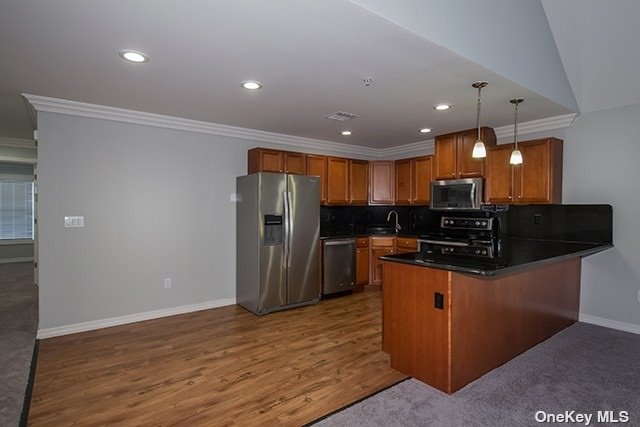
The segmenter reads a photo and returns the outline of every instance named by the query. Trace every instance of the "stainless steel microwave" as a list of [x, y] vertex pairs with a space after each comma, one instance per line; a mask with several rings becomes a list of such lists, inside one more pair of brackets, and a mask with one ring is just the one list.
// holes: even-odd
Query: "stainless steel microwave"
[[438, 180], [431, 182], [431, 199], [430, 208], [434, 210], [480, 210], [483, 199], [483, 178], [468, 178], [470, 179]]

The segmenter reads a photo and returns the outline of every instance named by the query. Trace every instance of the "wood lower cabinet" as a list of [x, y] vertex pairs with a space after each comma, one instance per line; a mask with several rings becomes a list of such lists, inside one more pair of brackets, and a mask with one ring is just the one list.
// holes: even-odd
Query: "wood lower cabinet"
[[393, 161], [382, 161], [378, 162], [371, 162], [369, 165], [369, 204], [374, 205], [389, 205], [394, 203], [394, 186], [395, 164]]
[[547, 138], [538, 140], [524, 141], [518, 144], [523, 157], [523, 163], [519, 165], [513, 165], [509, 163], [511, 153], [514, 148], [514, 144], [506, 144], [494, 147], [488, 149], [485, 189], [485, 202], [490, 203], [512, 203], [529, 204], [534, 203], [549, 204], [562, 202], [562, 161], [563, 155], [562, 140], [554, 138]]
[[395, 203], [403, 205], [411, 204], [428, 205], [430, 201], [430, 188], [433, 175], [432, 172], [433, 156], [425, 156], [421, 157], [398, 160], [395, 163]]
[[363, 286], [369, 284], [369, 238], [356, 238], [356, 283], [358, 286], [356, 290], [360, 290], [363, 289]]
[[327, 157], [319, 155], [312, 155], [310, 154], [306, 156], [307, 175], [316, 176], [320, 176], [320, 183], [321, 187], [320, 192], [320, 201], [322, 204], [326, 203], [327, 197], [327, 180], [328, 176], [327, 171]]
[[395, 245], [396, 241], [395, 237], [377, 237], [375, 236], [370, 238], [370, 251], [371, 255], [370, 262], [370, 285], [381, 286], [383, 278], [383, 261], [379, 259], [382, 256], [390, 255], [396, 253]]
[[327, 198], [326, 202], [329, 204], [349, 204], [349, 160], [345, 158], [328, 157], [327, 162]]
[[[470, 129], [465, 131], [449, 134], [437, 136], [435, 139], [435, 153], [434, 157], [435, 165], [435, 179], [449, 179], [479, 177], [484, 176], [484, 159], [476, 159], [472, 157], [473, 148], [477, 139], [477, 129]], [[486, 147], [490, 147], [496, 145], [496, 138], [494, 130], [488, 127], [481, 127], [481, 137]]]
[[397, 254], [398, 253], [418, 252], [418, 243], [416, 238], [398, 237], [396, 241]]
[[368, 202], [368, 168], [369, 162], [360, 160], [349, 160], [349, 203], [352, 204], [366, 205]]

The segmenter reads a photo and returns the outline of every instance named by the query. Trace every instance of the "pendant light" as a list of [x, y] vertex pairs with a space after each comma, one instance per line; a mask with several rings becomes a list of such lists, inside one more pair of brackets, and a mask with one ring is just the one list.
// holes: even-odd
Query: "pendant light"
[[472, 84], [473, 87], [478, 89], [477, 108], [477, 121], [476, 125], [477, 129], [477, 140], [473, 148], [472, 155], [473, 158], [486, 158], [486, 150], [485, 145], [481, 139], [480, 117], [481, 107], [481, 89], [489, 83], [485, 81], [477, 81]]
[[517, 121], [518, 113], [518, 105], [525, 100], [523, 99], [517, 98], [509, 100], [515, 106], [514, 125], [514, 149], [511, 155], [510, 160], [510, 164], [515, 165], [523, 163], [523, 159], [522, 154], [518, 148], [517, 141], [517, 131], [518, 119]]

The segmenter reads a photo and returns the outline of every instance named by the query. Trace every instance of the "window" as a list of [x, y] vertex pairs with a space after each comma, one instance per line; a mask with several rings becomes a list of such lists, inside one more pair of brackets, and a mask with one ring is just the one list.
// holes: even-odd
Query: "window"
[[33, 239], [33, 218], [34, 214], [33, 207], [33, 167], [29, 165], [0, 164], [0, 240], [25, 239]]

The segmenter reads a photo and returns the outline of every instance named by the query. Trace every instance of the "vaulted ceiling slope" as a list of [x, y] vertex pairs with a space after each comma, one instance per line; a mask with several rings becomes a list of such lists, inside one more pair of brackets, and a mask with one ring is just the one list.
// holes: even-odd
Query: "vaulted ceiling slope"
[[640, 0], [619, 0], [613, 1], [591, 0], [542, 0], [564, 67], [580, 107], [581, 112], [585, 113], [640, 103], [640, 86], [638, 82], [640, 75]]
[[543, 8], [539, 0], [492, 0], [488, 1], [466, 0], [351, 0], [355, 3], [408, 30], [450, 50], [564, 106], [576, 113], [578, 106], [566, 75]]
[[[497, 21], [483, 15], [483, 28], [494, 35], [494, 44], [483, 49], [496, 57], [507, 57], [501, 64], [515, 63], [518, 68], [504, 71], [476, 59], [484, 55], [464, 55], [436, 39], [436, 43], [350, 1], [246, 0], [223, 1], [187, 0], [178, 2], [153, 0], [88, 2], [81, 0], [0, 0], [0, 136], [29, 138], [32, 129], [21, 93], [57, 98], [373, 148], [387, 148], [429, 139], [434, 135], [475, 127], [476, 92], [470, 85], [477, 80], [489, 80], [489, 86], [483, 90], [483, 125], [498, 127], [512, 123], [513, 109], [508, 100], [514, 97], [527, 98], [520, 111], [522, 122], [568, 114], [575, 110], [558, 86], [551, 93], [505, 72], [527, 69], [529, 44], [512, 59], [513, 49], [503, 49], [497, 40], [513, 37], [501, 27], [509, 15], [495, 13]], [[458, 29], [460, 41], [478, 38], [473, 26], [463, 31], [460, 26], [476, 19], [476, 8], [461, 9], [458, 0], [444, 2], [431, 21], [444, 21], [452, 29]], [[117, 53], [125, 48], [143, 51], [151, 57], [149, 63], [135, 64], [122, 60]], [[324, 118], [339, 110], [360, 116], [344, 124]], [[240, 83], [251, 78], [263, 82], [263, 88], [252, 93], [241, 88]], [[546, 63], [541, 78], [555, 82], [552, 62]], [[448, 112], [435, 112], [432, 106], [443, 101], [454, 105]], [[413, 6], [408, 2], [387, 2], [398, 8]], [[420, 15], [426, 12], [417, 1], [413, 13]], [[428, 136], [418, 131], [426, 126], [434, 130]], [[339, 133], [346, 128], [354, 133], [346, 138]], [[369, 87], [363, 84], [365, 78], [373, 79]]]

